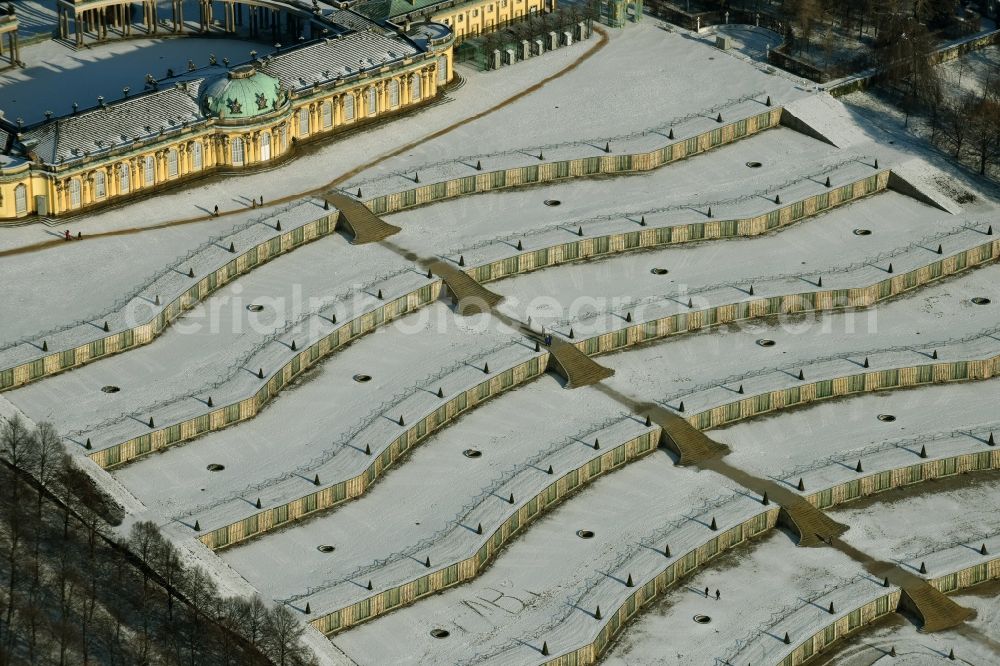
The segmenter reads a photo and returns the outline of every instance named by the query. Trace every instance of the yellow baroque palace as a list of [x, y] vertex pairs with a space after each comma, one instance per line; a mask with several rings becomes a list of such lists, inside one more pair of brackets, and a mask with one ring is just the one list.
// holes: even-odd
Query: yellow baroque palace
[[[49, 118], [30, 127], [0, 117], [0, 221], [12, 221], [32, 215], [59, 216], [154, 191], [214, 171], [259, 167], [286, 156], [295, 143], [334, 133], [348, 127], [423, 104], [437, 96], [440, 88], [452, 80], [453, 30], [439, 22], [410, 23], [405, 31], [372, 22], [365, 30], [348, 29], [335, 36], [318, 39], [234, 66], [215, 64], [165, 80], [149, 82], [146, 91], [60, 117]], [[357, 26], [362, 17], [352, 13], [350, 24]]]
[[358, 12], [376, 21], [389, 21], [402, 25], [413, 20], [426, 19], [449, 26], [458, 40], [493, 31], [532, 15], [551, 11], [556, 8], [556, 0], [367, 0], [351, 5]]

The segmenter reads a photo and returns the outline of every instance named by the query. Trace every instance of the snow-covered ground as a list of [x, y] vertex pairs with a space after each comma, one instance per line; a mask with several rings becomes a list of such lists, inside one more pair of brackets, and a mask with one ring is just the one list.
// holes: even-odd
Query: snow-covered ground
[[[996, 639], [1000, 634], [1000, 606], [997, 602], [1000, 583], [994, 582], [981, 585], [964, 593], [956, 593], [949, 596], [960, 605], [974, 610], [977, 615], [959, 627], [929, 634], [921, 632], [911, 621], [902, 617], [893, 617], [865, 631], [855, 639], [839, 645], [818, 658], [816, 665], [859, 666], [924, 666], [943, 663], [962, 663], [977, 666], [987, 666], [996, 663], [1000, 645]], [[952, 650], [955, 654], [955, 662], [947, 659]], [[888, 655], [893, 648], [896, 652], [896, 658]]]
[[[597, 605], [610, 614], [635, 590], [624, 585], [630, 573], [638, 588], [667, 565], [662, 549], [668, 542], [676, 558], [715, 535], [707, 525], [714, 515], [721, 531], [762, 511], [760, 503], [743, 495], [725, 479], [710, 473], [678, 468], [661, 452], [596, 481], [533, 525], [503, 553], [486, 573], [466, 584], [371, 621], [337, 636], [334, 642], [358, 663], [532, 664], [543, 660], [540, 650], [544, 641], [553, 656], [592, 641], [602, 623], [593, 617]], [[428, 634], [434, 628], [447, 629], [452, 636], [436, 640]], [[593, 539], [580, 539], [576, 530], [593, 530]], [[411, 563], [415, 575], [422, 574], [420, 562]]]
[[[827, 612], [829, 602], [842, 609], [838, 617], [874, 595], [886, 592], [853, 561], [831, 549], [802, 549], [796, 547], [785, 533], [779, 532], [734, 551], [684, 581], [635, 621], [611, 649], [602, 663], [617, 666], [648, 665], [709, 666], [721, 663], [747, 663], [756, 647], [756, 663], [779, 664], [786, 651], [836, 619]], [[707, 624], [697, 624], [693, 619], [695, 615], [707, 615], [712, 620]], [[786, 631], [793, 644], [787, 647], [782, 641]], [[711, 592], [707, 599], [703, 593], [706, 586]], [[717, 588], [722, 597], [717, 601], [714, 595]]]
[[[815, 289], [814, 277], [837, 289], [885, 280], [891, 260], [897, 274], [930, 263], [985, 239], [981, 230], [998, 219], [996, 200], [980, 185], [877, 115], [867, 116], [782, 73], [772, 75], [741, 53], [725, 53], [683, 31], [664, 31], [650, 21], [611, 33], [609, 45], [580, 67], [503, 108], [406, 151], [349, 179], [344, 188], [363, 186], [366, 198], [413, 187], [414, 170], [424, 182], [497, 168], [565, 158], [640, 151], [667, 144], [666, 129], [675, 126], [679, 139], [716, 126], [716, 112], [731, 120], [763, 112], [765, 95], [811, 125], [829, 144], [781, 127], [642, 176], [586, 180], [458, 199], [387, 216], [404, 230], [391, 241], [409, 252], [475, 263], [512, 256], [518, 239], [529, 249], [561, 242], [558, 234], [637, 228], [636, 214], [651, 226], [702, 221], [709, 203], [716, 219], [751, 216], [809, 195], [871, 175], [874, 157], [938, 200], [948, 213], [892, 191], [876, 195], [761, 238], [699, 243], [544, 270], [489, 285], [507, 297], [503, 311], [584, 336], [588, 313], [618, 312], [635, 301], [655, 301], [666, 311], [687, 308], [663, 297], [694, 293], [697, 306], [747, 300], [750, 283], [757, 297]], [[437, 566], [470, 557], [496, 525], [550, 479], [544, 469], [578, 467], [597, 455], [589, 441], [598, 436], [605, 450], [649, 429], [596, 386], [566, 391], [550, 374], [497, 398], [428, 438], [356, 501], [215, 555], [193, 540], [195, 519], [205, 531], [258, 511], [315, 491], [314, 474], [326, 485], [358, 474], [401, 430], [440, 405], [439, 386], [447, 397], [495, 373], [539, 354], [518, 333], [483, 317], [458, 317], [440, 301], [343, 348], [287, 389], [256, 418], [139, 460], [103, 478], [136, 518], [155, 520], [233, 594], [256, 588], [269, 597], [326, 613], [426, 573], [425, 555]], [[723, 530], [764, 510], [759, 501], [717, 474], [676, 467], [660, 450], [594, 482], [528, 526], [477, 579], [346, 631], [333, 641], [359, 663], [538, 663], [543, 641], [554, 655], [591, 642], [600, 626], [591, 613], [598, 603], [609, 614], [633, 591], [623, 584], [630, 573], [640, 585], [664, 567], [663, 543], [679, 555], [713, 537], [707, 522], [716, 516]], [[3, 404], [56, 423], [64, 435], [90, 436], [98, 449], [144, 432], [149, 415], [161, 425], [205, 411], [208, 395], [218, 404], [258, 390], [257, 368], [275, 369], [309, 333], [281, 328], [315, 300], [368, 291], [356, 308], [374, 303], [373, 289], [429, 282], [386, 246], [352, 246], [337, 235], [296, 249], [218, 291], [152, 344], [3, 395]], [[209, 239], [272, 208], [196, 224], [90, 240], [87, 234], [202, 214], [214, 204], [235, 210], [252, 194], [269, 200], [318, 187], [379, 155], [472, 116], [561, 70], [597, 44], [596, 38], [490, 74], [458, 68], [466, 83], [419, 113], [316, 148], [271, 172], [215, 180], [73, 221], [86, 240], [2, 260], [8, 286], [0, 310], [20, 317], [0, 328], [0, 344], [93, 315], [143, 285], [146, 278]], [[684, 336], [598, 359], [617, 373], [604, 384], [618, 393], [694, 412], [732, 400], [739, 383], [748, 395], [819, 378], [855, 374], [866, 356], [874, 369], [926, 362], [934, 349], [942, 361], [997, 354], [1000, 339], [959, 340], [997, 327], [999, 265], [939, 282], [863, 312], [772, 318]], [[608, 663], [779, 662], [787, 629], [797, 641], [829, 620], [826, 594], [844, 611], [883, 591], [834, 549], [796, 549], [782, 532], [703, 568], [627, 630]], [[862, 456], [868, 469], [895, 464], [885, 443], [1000, 423], [995, 409], [1000, 390], [994, 381], [864, 395], [718, 430], [736, 467], [774, 477], [839, 455]], [[953, 562], [969, 542], [996, 538], [996, 482], [980, 481], [939, 493], [847, 506], [834, 517], [851, 526], [847, 541], [878, 558]], [[30, 48], [53, 57], [0, 95], [68, 105], [74, 87], [50, 93], [51, 81], [99, 72], [111, 95], [150, 67], [183, 67], [192, 50], [167, 65], [178, 46], [206, 40], [114, 43], [70, 54], [52, 43]], [[49, 239], [52, 229], [31, 225], [0, 231], [0, 249]], [[986, 445], [957, 435], [930, 448], [930, 458]], [[984, 644], [956, 632], [961, 654], [976, 664]], [[997, 613], [983, 603], [974, 627], [995, 635]], [[267, 306], [255, 327], [243, 306], [253, 302]], [[809, 486], [837, 480], [817, 466]], [[903, 627], [895, 635], [915, 650], [922, 649]], [[706, 586], [721, 591], [721, 602], [698, 593]], [[692, 622], [695, 612], [713, 616], [708, 626]], [[452, 632], [445, 640], [428, 635], [434, 627]], [[972, 305], [973, 296], [991, 297], [993, 305]], [[220, 58], [223, 41], [207, 40]], [[612, 317], [601, 331], [625, 325]]]
[[[410, 264], [378, 244], [353, 246], [337, 234], [312, 242], [258, 268], [219, 291], [188, 312], [152, 344], [26, 386], [9, 394], [10, 400], [24, 405], [40, 419], [53, 421], [63, 432], [97, 431], [97, 424], [109, 425], [107, 416], [152, 413], [162, 420], [168, 417], [161, 408], [197, 395], [203, 399], [209, 394], [220, 405], [257, 391], [261, 383], [255, 372], [264, 367], [266, 377], [296, 354], [289, 347], [294, 339], [300, 349], [336, 327], [327, 320], [334, 313], [340, 322], [350, 321], [356, 313], [382, 305], [377, 296], [379, 288], [388, 300], [432, 282]], [[111, 433], [95, 433], [94, 446], [115, 442]], [[103, 385], [120, 386], [121, 392], [110, 394], [99, 391]], [[260, 313], [247, 311], [251, 304], [265, 307]]]
[[[765, 475], [795, 483], [802, 476], [807, 488], [813, 490], [857, 476], [854, 463], [861, 459], [865, 472], [872, 473], [879, 469], [913, 464], [922, 443], [926, 445], [929, 459], [990, 450], [982, 438], [975, 435], [995, 428], [1000, 434], [1000, 379], [952, 386], [931, 386], [908, 391], [865, 395], [741, 423], [711, 432], [712, 438], [729, 446], [732, 451], [726, 461], [757, 475]], [[892, 422], [877, 421], [878, 414], [889, 414], [897, 418]]]
[[[955, 356], [984, 357], [1000, 348], [1000, 342], [990, 338], [971, 344], [955, 342], [955, 352], [946, 351], [945, 343], [994, 327], [998, 321], [993, 306], [972, 306], [968, 285], [985, 288], [995, 280], [1000, 268], [988, 267], [964, 277], [930, 286], [914, 294], [867, 311], [784, 318], [777, 321], [750, 321], [736, 326], [679, 336], [668, 341], [601, 357], [599, 361], [617, 372], [604, 383], [626, 394], [667, 401], [673, 407], [682, 395], [690, 414], [711, 405], [732, 401], [736, 383], [743, 381], [748, 396], [789, 379], [797, 381], [798, 367], [805, 367], [805, 378], [815, 381], [821, 372], [836, 375], [857, 374], [865, 355], [870, 356], [871, 368], [890, 367], [927, 362], [935, 347], [943, 361]], [[761, 338], [776, 342], [767, 348], [756, 343]], [[807, 367], [815, 363], [815, 373]]]
[[[396, 422], [402, 413], [411, 422], [440, 403], [435, 393], [440, 384], [447, 395], [484, 376], [481, 364], [489, 362], [493, 373], [536, 354], [509, 331], [483, 333], [454, 318], [448, 331], [435, 328], [446, 316], [422, 317], [419, 312], [356, 342], [347, 351], [334, 356], [285, 392], [256, 418], [146, 458], [114, 473], [125, 485], [160, 516], [189, 515], [197, 506], [205, 509], [198, 514], [203, 525], [211, 524], [206, 516], [208, 507], [216, 507], [221, 516], [252, 509], [252, 502], [239, 499], [251, 493], [273, 507], [279, 498], [298, 497], [311, 487], [316, 473], [327, 483], [355, 476], [372, 461], [363, 451], [368, 443], [375, 456], [403, 430]], [[225, 464], [225, 472], [207, 472], [207, 463]], [[372, 380], [361, 384], [351, 379], [358, 372], [370, 375]], [[428, 310], [446, 307], [439, 303]]]
[[948, 86], [952, 86], [965, 92], [981, 94], [987, 81], [991, 77], [995, 78], [1000, 75], [1000, 46], [990, 46], [985, 48], [971, 52], [961, 57], [942, 64], [938, 67], [938, 72]]
[[[691, 296], [697, 309], [772, 295], [792, 294], [816, 288], [817, 279], [822, 277], [824, 290], [867, 286], [884, 280], [890, 261], [895, 271], [911, 270], [938, 260], [926, 246], [948, 245], [947, 255], [984, 242], [981, 232], [957, 230], [954, 218], [891, 191], [832, 211], [775, 234], [755, 238], [682, 245], [539, 271], [499, 282], [490, 287], [507, 298], [500, 309], [554, 328], [564, 334], [571, 322], [578, 336], [620, 327], [620, 316], [628, 309], [639, 321], [687, 311], [687, 299]], [[858, 236], [852, 231], [861, 227], [873, 231], [869, 236]], [[655, 274], [652, 269], [668, 269], [668, 274]], [[745, 293], [754, 286], [754, 296]]]
[[[555, 378], [547, 376], [478, 409], [428, 440], [364, 496], [332, 513], [220, 553], [224, 559], [250, 579], [266, 595], [283, 599], [323, 585], [329, 589], [326, 600], [349, 598], [364, 594], [350, 580], [372, 579], [375, 592], [413, 577], [411, 556], [430, 557], [436, 568], [471, 557], [499, 524], [553, 481], [546, 471], [550, 464], [556, 475], [581, 466], [622, 443], [652, 430], [609, 398], [595, 391], [559, 391]], [[324, 542], [338, 548], [333, 555], [318, 553], [316, 547]], [[471, 447], [483, 453], [480, 458], [468, 458], [461, 453]], [[483, 525], [483, 535], [475, 534], [476, 525]], [[515, 496], [515, 505], [507, 503], [510, 493]], [[594, 440], [600, 441], [600, 450], [593, 449]]]
[[[912, 489], [894, 491], [879, 502], [877, 513], [866, 503], [853, 507], [849, 503], [831, 511], [831, 517], [852, 527], [841, 537], [848, 543], [877, 558], [897, 562], [911, 573], [918, 573], [921, 562], [926, 563], [927, 577], [931, 578], [985, 561], [1000, 552], [1000, 482], [995, 472], [981, 477], [962, 476], [938, 479], [935, 484], [942, 486], [938, 489], [916, 486]], [[978, 551], [984, 542], [990, 555], [984, 556]]]
[[[713, 205], [716, 217], [749, 217], [775, 206], [754, 193], [779, 194], [788, 203], [823, 190], [822, 173], [839, 164], [830, 175], [835, 186], [867, 176], [868, 167], [838, 153], [827, 145], [787, 129], [775, 129], [730, 146], [644, 175], [603, 181], [598, 187], [594, 181], [560, 183], [549, 187], [466, 197], [386, 217], [404, 230], [393, 240], [425, 255], [454, 254], [470, 247], [482, 248], [467, 255], [488, 258], [500, 250], [513, 251], [511, 244], [501, 242], [498, 250], [486, 242], [520, 232], [537, 236], [535, 243], [562, 243], [562, 238], [549, 238], [553, 225], [575, 223], [596, 231], [598, 218], [616, 216], [609, 223], [632, 227], [636, 223], [623, 216], [648, 214], [650, 224], [681, 224], [704, 219], [694, 204]], [[96, 319], [126, 295], [145, 285], [149, 277], [204, 242], [206, 233], [216, 237], [247, 226], [248, 221], [227, 219], [165, 229], [136, 238], [115, 236], [62, 245], [64, 258], [57, 268], [51, 263], [49, 250], [4, 258], [12, 273], [11, 288], [0, 294], [0, 307], [23, 313], [23, 318], [2, 330], [0, 343], [39, 333], [62, 323], [87, 318]], [[241, 216], [264, 223], [244, 229], [234, 240], [242, 247], [279, 219], [287, 229], [292, 220], [308, 221], [326, 213], [311, 202], [296, 206], [284, 206]], [[139, 260], [126, 262], [113, 260], [141, 244]], [[543, 205], [545, 199], [559, 199], [563, 204], [557, 208]], [[608, 199], [608, 186], [619, 190], [621, 198]], [[751, 160], [763, 163], [763, 168], [749, 169], [744, 164]], [[291, 258], [277, 260], [281, 266], [300, 261]], [[709, 190], [704, 185], [709, 177], [718, 183]], [[377, 268], [388, 271], [389, 265], [380, 261]], [[49, 340], [49, 349], [56, 349], [55, 340]]]

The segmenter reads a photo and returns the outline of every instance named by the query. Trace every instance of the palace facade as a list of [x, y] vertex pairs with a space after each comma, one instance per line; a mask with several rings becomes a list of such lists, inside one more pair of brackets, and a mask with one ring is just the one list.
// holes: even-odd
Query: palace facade
[[0, 117], [0, 221], [12, 221], [32, 215], [61, 216], [157, 190], [216, 171], [260, 167], [287, 156], [296, 143], [329, 135], [347, 128], [421, 105], [437, 96], [441, 87], [452, 80], [452, 48], [455, 35], [449, 27], [435, 22], [412, 23], [405, 32], [366, 19], [352, 12], [342, 11], [343, 17], [325, 16], [350, 27], [333, 36], [320, 38], [233, 66], [215, 63], [168, 79], [147, 82], [147, 91], [107, 102], [100, 98], [97, 106], [28, 126]]
[[398, 25], [404, 25], [417, 20], [427, 20], [449, 26], [458, 40], [497, 30], [531, 15], [551, 11], [556, 8], [556, 0], [362, 0], [350, 6], [358, 12], [376, 21], [389, 21]]

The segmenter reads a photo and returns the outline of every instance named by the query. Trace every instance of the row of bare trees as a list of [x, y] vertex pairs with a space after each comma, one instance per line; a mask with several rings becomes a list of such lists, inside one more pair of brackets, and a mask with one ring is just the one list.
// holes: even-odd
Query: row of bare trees
[[944, 75], [935, 54], [935, 40], [925, 25], [911, 18], [902, 18], [885, 32], [880, 44], [877, 63], [882, 87], [895, 97], [906, 114], [906, 124], [914, 112], [923, 115], [929, 124], [931, 141], [961, 161], [972, 165], [982, 176], [996, 166], [1000, 166], [1000, 71], [987, 72], [981, 79], [972, 78], [975, 84], [964, 89]]
[[200, 567], [187, 564], [178, 549], [150, 521], [133, 524], [127, 540], [117, 539], [108, 524], [120, 522], [122, 510], [94, 487], [87, 476], [70, 461], [54, 428], [44, 423], [31, 430], [16, 415], [0, 425], [0, 666], [27, 664], [70, 666], [77, 664], [211, 666], [300, 666], [313, 663], [312, 655], [300, 644], [304, 627], [286, 606], [270, 607], [259, 598], [221, 597], [212, 578]]

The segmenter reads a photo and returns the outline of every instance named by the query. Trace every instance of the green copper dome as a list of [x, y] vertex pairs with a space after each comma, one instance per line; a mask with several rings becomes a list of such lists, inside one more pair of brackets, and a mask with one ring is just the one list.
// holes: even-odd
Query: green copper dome
[[250, 64], [230, 70], [224, 75], [206, 81], [203, 85], [200, 98], [201, 108], [206, 115], [226, 120], [250, 119], [271, 113], [284, 103], [285, 96], [276, 78], [257, 71]]

